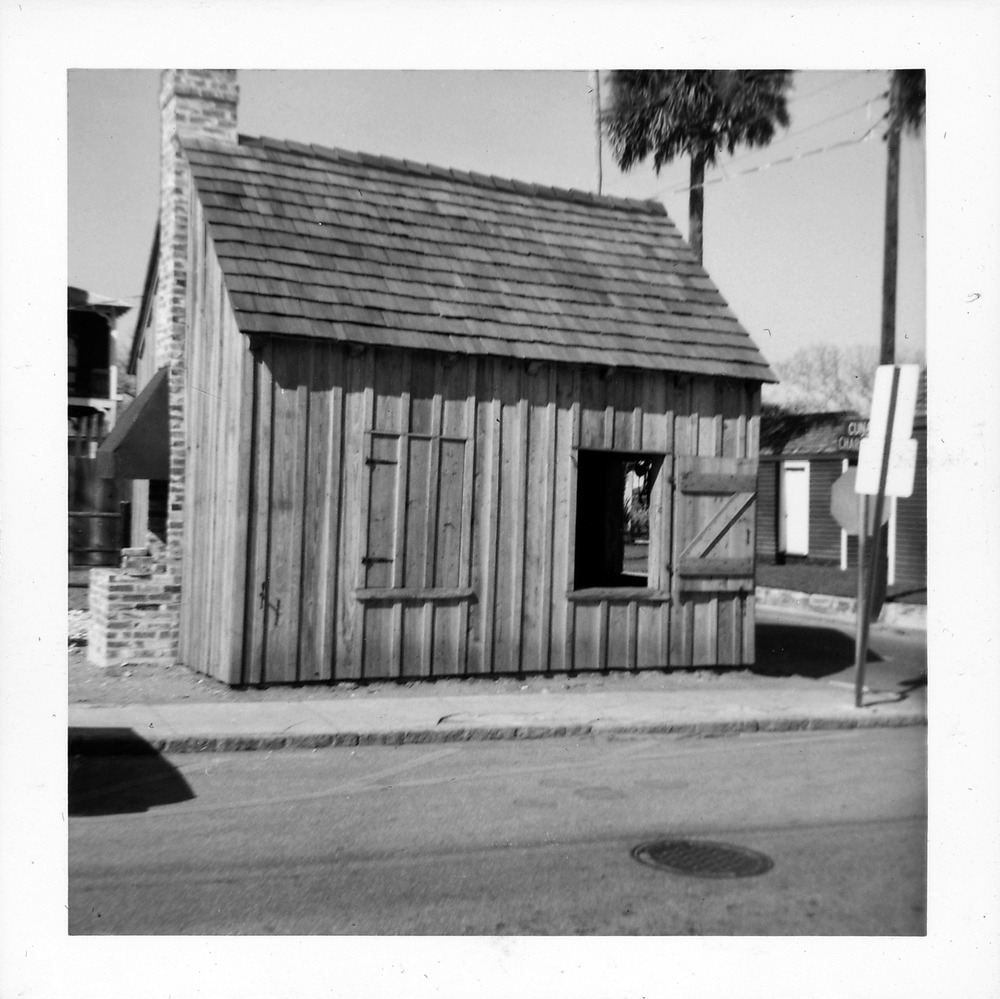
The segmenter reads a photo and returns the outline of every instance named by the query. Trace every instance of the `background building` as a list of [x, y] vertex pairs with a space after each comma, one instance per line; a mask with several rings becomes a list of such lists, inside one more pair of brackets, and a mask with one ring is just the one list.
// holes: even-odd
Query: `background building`
[[[857, 538], [846, 534], [830, 513], [830, 489], [839, 476], [857, 461], [857, 450], [847, 446], [849, 433], [860, 420], [858, 413], [789, 413], [768, 406], [762, 415], [757, 517], [757, 556], [764, 562], [798, 561], [837, 566], [847, 571], [856, 568]], [[921, 373], [913, 430], [918, 449], [913, 494], [909, 497], [888, 500], [890, 517], [886, 532], [888, 543], [888, 584], [900, 590], [925, 590], [927, 577], [927, 372]]]
[[131, 308], [127, 303], [93, 295], [82, 289], [68, 287], [67, 343], [69, 566], [111, 565], [117, 563], [123, 540], [119, 494], [115, 482], [100, 478], [96, 465], [97, 448], [114, 426], [118, 410], [117, 353], [117, 321]]

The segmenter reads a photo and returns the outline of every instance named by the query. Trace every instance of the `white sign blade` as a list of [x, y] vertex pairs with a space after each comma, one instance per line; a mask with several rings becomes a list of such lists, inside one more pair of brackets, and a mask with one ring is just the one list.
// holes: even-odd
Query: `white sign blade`
[[899, 376], [892, 434], [893, 442], [907, 440], [911, 438], [919, 382], [920, 366], [915, 364], [895, 365], [882, 365], [877, 368], [874, 384], [868, 436], [872, 438], [884, 438], [886, 435], [894, 367], [899, 371]]
[[[916, 465], [917, 443], [916, 439], [900, 440], [895, 438], [890, 451], [885, 489], [885, 495], [891, 497], [906, 498], [912, 495]], [[870, 436], [861, 441], [860, 445], [855, 490], [858, 494], [874, 495], [878, 494], [883, 457], [884, 439]]]

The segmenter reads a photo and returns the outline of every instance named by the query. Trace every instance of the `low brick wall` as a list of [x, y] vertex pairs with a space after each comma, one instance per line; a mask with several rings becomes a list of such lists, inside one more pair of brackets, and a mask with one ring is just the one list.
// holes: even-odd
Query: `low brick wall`
[[88, 658], [91, 663], [105, 667], [125, 664], [168, 664], [176, 661], [178, 650], [180, 594], [180, 575], [170, 571], [163, 561], [153, 557], [147, 549], [124, 549], [121, 568], [97, 569], [91, 571], [89, 579], [89, 603], [91, 619], [88, 635]]

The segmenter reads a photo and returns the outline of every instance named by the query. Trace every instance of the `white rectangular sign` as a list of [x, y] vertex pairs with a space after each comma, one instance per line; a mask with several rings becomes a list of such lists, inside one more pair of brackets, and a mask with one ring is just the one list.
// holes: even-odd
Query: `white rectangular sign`
[[899, 371], [899, 379], [898, 383], [892, 435], [893, 442], [911, 439], [919, 381], [920, 366], [915, 364], [895, 365], [882, 365], [877, 368], [874, 385], [868, 432], [869, 438], [885, 438], [887, 426], [894, 368]]
[[[917, 441], [913, 439], [900, 440], [896, 438], [891, 445], [885, 489], [885, 496], [903, 498], [911, 496], [913, 491], [917, 452]], [[878, 494], [882, 465], [884, 438], [869, 436], [860, 442], [855, 491], [859, 494], [874, 495]]]

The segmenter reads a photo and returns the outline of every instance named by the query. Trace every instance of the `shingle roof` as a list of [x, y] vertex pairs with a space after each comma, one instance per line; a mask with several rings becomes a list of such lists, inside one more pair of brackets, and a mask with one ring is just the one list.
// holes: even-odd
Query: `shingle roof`
[[768, 411], [765, 407], [760, 424], [760, 451], [761, 455], [822, 454], [841, 454], [840, 436], [844, 434], [844, 426], [847, 421], [858, 418], [858, 414], [846, 412], [798, 413]]
[[238, 147], [202, 140], [185, 141], [185, 149], [240, 328], [247, 333], [273, 333], [454, 352], [699, 373], [767, 381], [775, 380], [764, 360], [658, 202], [610, 198], [321, 147], [241, 136]]

